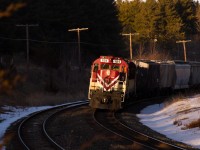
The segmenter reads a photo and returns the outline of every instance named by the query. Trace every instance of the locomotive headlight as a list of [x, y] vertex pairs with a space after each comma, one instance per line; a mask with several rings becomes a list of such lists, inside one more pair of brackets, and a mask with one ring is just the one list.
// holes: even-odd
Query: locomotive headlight
[[121, 96], [123, 99], [124, 96], [124, 92], [121, 92]]
[[108, 99], [105, 97], [103, 97], [102, 102], [103, 103], [108, 103]]

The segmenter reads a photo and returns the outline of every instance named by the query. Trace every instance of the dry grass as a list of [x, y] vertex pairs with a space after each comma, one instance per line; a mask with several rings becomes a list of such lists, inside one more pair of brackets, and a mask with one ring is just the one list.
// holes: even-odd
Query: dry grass
[[186, 124], [186, 129], [189, 129], [199, 127], [200, 129], [200, 119], [193, 121], [187, 125]]
[[172, 123], [175, 125], [180, 126], [182, 125], [182, 121], [180, 120], [176, 120]]
[[170, 60], [171, 58], [170, 54], [169, 53], [165, 53], [162, 51], [163, 52], [155, 51], [152, 53], [144, 53], [141, 55], [136, 56], [136, 59], [140, 59], [155, 60]]
[[179, 94], [172, 97], [168, 99], [164, 102], [164, 107], [167, 107], [172, 104], [179, 101], [183, 101], [184, 98], [185, 100], [185, 96], [183, 94], [179, 93]]
[[[166, 107], [176, 102], [186, 100], [186, 97], [190, 95], [190, 92], [188, 95], [180, 94], [177, 95], [173, 97], [169, 100], [164, 103], [165, 108]], [[199, 127], [200, 129], [200, 119], [193, 121], [190, 123], [181, 128], [183, 130], [194, 128]], [[188, 119], [189, 118], [185, 118], [179, 119], [181, 118], [177, 119], [177, 117], [173, 123], [175, 125], [179, 126], [183, 125], [182, 122], [182, 120]], [[177, 113], [177, 114], [182, 113], [187, 113], [191, 111], [195, 111], [195, 109], [191, 109], [191, 108], [186, 109], [186, 106], [184, 106], [184, 110], [182, 110], [178, 112]]]

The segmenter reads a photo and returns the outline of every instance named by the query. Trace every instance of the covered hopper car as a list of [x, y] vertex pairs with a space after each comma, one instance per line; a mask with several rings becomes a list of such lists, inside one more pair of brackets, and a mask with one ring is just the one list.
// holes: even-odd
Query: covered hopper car
[[123, 108], [124, 105], [127, 100], [134, 100], [134, 96], [139, 95], [144, 95], [166, 92], [175, 90], [188, 88], [200, 85], [200, 63], [196, 62], [170, 61], [141, 60], [135, 60], [137, 61], [123, 59], [119, 57], [109, 56], [101, 56], [93, 62], [91, 68], [91, 75], [89, 89], [88, 94], [88, 98], [90, 102], [90, 106], [93, 108], [116, 110]]

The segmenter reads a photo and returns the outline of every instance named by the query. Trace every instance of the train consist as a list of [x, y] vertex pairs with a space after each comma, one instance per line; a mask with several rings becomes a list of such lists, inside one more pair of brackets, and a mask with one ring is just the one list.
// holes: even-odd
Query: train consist
[[92, 63], [91, 71], [91, 75], [88, 96], [90, 102], [90, 106], [93, 108], [116, 110], [123, 108], [124, 103], [128, 100], [134, 100], [134, 96], [139, 95], [150, 95], [158, 93], [164, 93], [180, 89], [184, 89], [200, 85], [200, 63], [196, 62], [170, 61], [141, 60], [135, 60], [137, 61], [130, 60], [126, 60], [119, 57], [109, 56], [101, 56]]

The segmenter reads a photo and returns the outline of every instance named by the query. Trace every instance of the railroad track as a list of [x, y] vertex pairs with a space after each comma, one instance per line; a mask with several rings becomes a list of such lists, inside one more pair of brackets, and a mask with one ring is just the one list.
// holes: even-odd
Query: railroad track
[[134, 148], [135, 149], [149, 149], [170, 150], [185, 150], [184, 148], [173, 145], [162, 141], [144, 134], [138, 131], [134, 130], [123, 123], [118, 119], [117, 115], [119, 115], [119, 112], [114, 112], [103, 110], [96, 110], [94, 113], [94, 118], [98, 124], [107, 130], [125, 139], [133, 142]]
[[25, 149], [30, 150], [42, 149], [46, 150], [57, 149], [64, 149], [62, 146], [62, 145], [57, 144], [57, 142], [53, 140], [53, 138], [49, 136], [48, 132], [47, 132], [46, 128], [48, 125], [49, 120], [55, 117], [61, 112], [68, 109], [72, 108], [77, 107], [88, 104], [88, 101], [78, 101], [80, 102], [76, 102], [59, 106], [51, 108], [46, 110], [40, 111], [29, 116], [23, 120], [20, 124], [18, 128], [18, 136], [20, 141]]

